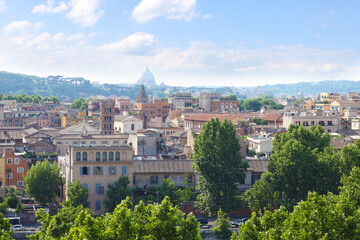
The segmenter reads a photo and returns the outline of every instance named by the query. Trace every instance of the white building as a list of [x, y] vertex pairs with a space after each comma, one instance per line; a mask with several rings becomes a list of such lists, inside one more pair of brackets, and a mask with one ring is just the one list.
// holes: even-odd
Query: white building
[[114, 126], [114, 128], [115, 132], [119, 133], [136, 134], [137, 132], [138, 131], [143, 128], [143, 120], [137, 118], [133, 116], [115, 115]]
[[270, 153], [272, 150], [272, 138], [261, 136], [257, 137], [247, 137], [248, 145], [249, 150], [255, 151], [257, 153]]

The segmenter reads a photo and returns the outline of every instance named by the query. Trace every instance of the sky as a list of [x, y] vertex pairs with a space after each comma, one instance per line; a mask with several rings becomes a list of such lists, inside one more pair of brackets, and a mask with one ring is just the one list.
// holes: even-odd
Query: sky
[[250, 86], [307, 81], [336, 80], [342, 79], [353, 80], [360, 80], [360, 50], [359, 13], [360, 1], [320, 0], [272, 0], [121, 0], [0, 0], [0, 70], [35, 75], [43, 77], [50, 75], [62, 75], [66, 77], [81, 77], [102, 83], [136, 83], [141, 74], [148, 66], [155, 76], [156, 82], [177, 86]]

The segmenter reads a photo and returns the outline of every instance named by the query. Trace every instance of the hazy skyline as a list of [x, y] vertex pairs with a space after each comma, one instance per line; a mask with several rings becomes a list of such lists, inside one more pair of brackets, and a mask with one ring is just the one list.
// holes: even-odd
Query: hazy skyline
[[157, 83], [182, 86], [251, 86], [269, 84], [338, 79], [360, 80], [360, 62], [359, 35], [355, 27], [360, 18], [357, 12], [360, 2], [356, 1], [333, 1], [329, 0], [309, 1], [263, 1], [163, 0], [68, 0], [64, 1], [40, 0], [31, 1], [17, 0], [0, 0], [0, 70], [44, 76], [60, 74], [70, 78], [78, 76], [103, 83], [135, 83], [147, 66], [154, 73]]

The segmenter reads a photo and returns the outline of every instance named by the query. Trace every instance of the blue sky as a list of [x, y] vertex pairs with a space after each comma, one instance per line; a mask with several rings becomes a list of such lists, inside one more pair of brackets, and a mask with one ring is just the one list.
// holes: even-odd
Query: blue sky
[[358, 12], [360, 1], [339, 1], [325, 0], [309, 1], [227, 0], [223, 1], [207, 0], [48, 0], [0, 0], [0, 70], [43, 76], [59, 74], [68, 77], [82, 76], [89, 80], [104, 83], [135, 83], [148, 64], [158, 83], [183, 86], [250, 86], [270, 84], [343, 79], [360, 80], [360, 57], [358, 24], [360, 20]]

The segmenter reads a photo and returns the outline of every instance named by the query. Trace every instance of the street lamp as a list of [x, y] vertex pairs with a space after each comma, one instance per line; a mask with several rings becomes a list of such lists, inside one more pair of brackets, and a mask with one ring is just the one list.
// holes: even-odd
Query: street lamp
[[159, 203], [159, 194], [158, 190], [155, 192], [148, 190], [147, 187], [148, 187], [146, 183], [144, 185], [143, 183], [144, 194], [147, 195], [147, 192], [151, 193], [156, 194], [157, 198], [157, 203]]

